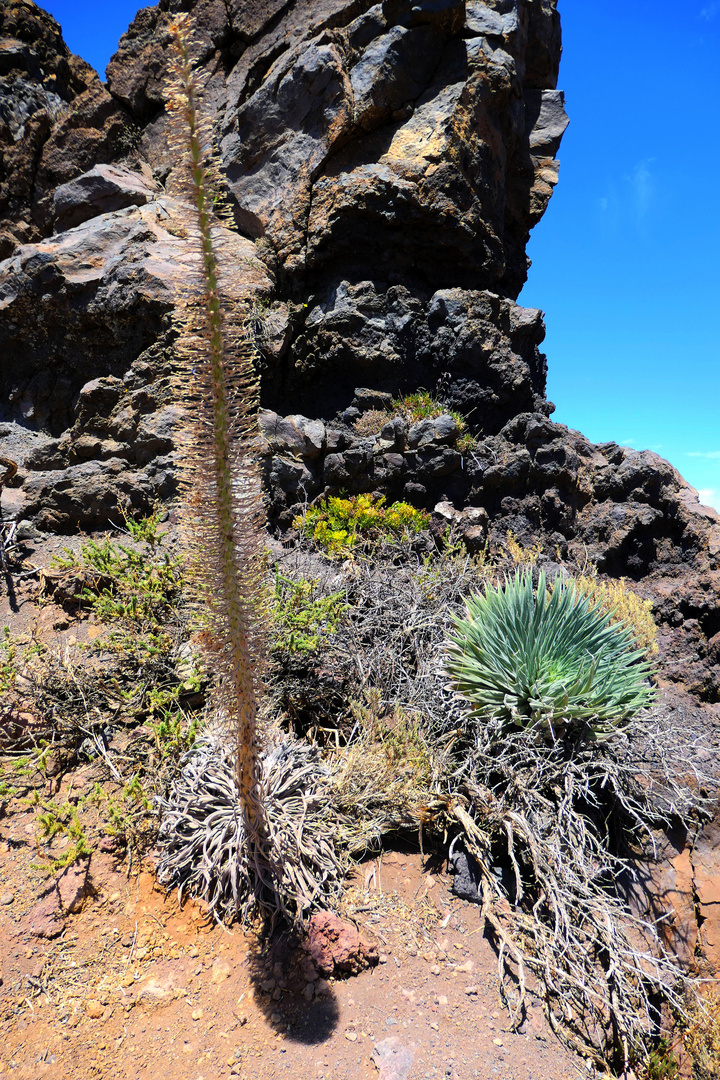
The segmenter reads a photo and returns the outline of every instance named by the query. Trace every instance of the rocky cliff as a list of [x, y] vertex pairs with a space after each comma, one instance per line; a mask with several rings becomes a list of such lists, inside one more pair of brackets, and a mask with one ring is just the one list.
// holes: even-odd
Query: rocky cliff
[[[667, 638], [667, 671], [709, 702], [720, 701], [720, 519], [660, 457], [610, 445], [596, 446], [548, 419], [542, 314], [514, 303], [526, 276], [528, 231], [545, 210], [558, 174], [556, 155], [567, 122], [557, 81], [561, 33], [555, 0], [317, 0], [162, 3], [138, 12], [109, 66], [107, 84], [66, 48], [54, 20], [28, 0], [11, 0], [0, 12], [0, 214], [4, 218], [0, 272], [0, 451], [22, 465], [4, 502], [24, 530], [102, 526], [123, 505], [140, 510], [173, 491], [173, 333], [170, 319], [187, 250], [164, 105], [169, 23], [176, 8], [191, 9], [198, 57], [208, 76], [204, 107], [212, 122], [237, 226], [222, 238], [225, 261], [244, 266], [244, 292], [253, 296], [263, 330], [260, 344], [271, 522], [283, 530], [304, 501], [340, 488], [400, 495], [431, 509], [440, 501], [484, 507], [495, 535], [543, 536], [548, 553], [586, 552], [605, 572], [633, 576], [653, 598]], [[421, 385], [466, 417], [477, 444], [460, 452], [453, 427], [417, 434], [396, 425], [372, 436], [358, 434], [358, 417]]]
[[[612, 576], [629, 575], [656, 606], [665, 684], [680, 683], [705, 703], [705, 716], [720, 722], [720, 515], [699, 505], [696, 495], [667, 461], [611, 444], [597, 446], [550, 419], [554, 407], [546, 399], [542, 315], [514, 303], [527, 273], [527, 236], [546, 208], [558, 175], [557, 151], [567, 122], [557, 81], [561, 33], [555, 0], [168, 0], [138, 13], [109, 65], [106, 84], [64, 45], [56, 22], [29, 0], [9, 0], [0, 11], [0, 336], [0, 454], [19, 462], [19, 472], [2, 493], [4, 519], [16, 518], [20, 537], [104, 526], [123, 508], [141, 512], [174, 491], [173, 307], [190, 252], [164, 110], [169, 21], [176, 10], [189, 10], [197, 31], [196, 56], [208, 75], [204, 106], [212, 124], [236, 224], [218, 237], [223, 261], [243, 271], [238, 296], [252, 298], [258, 320], [269, 515], [273, 529], [282, 534], [306, 500], [344, 489], [403, 497], [449, 518], [482, 507], [496, 541], [510, 529], [522, 540], [543, 542], [544, 559], [587, 557]], [[474, 441], [458, 443], [458, 424], [449, 414], [414, 426], [391, 409], [392, 397], [423, 386], [465, 417]], [[720, 919], [705, 859], [706, 892], [678, 869], [671, 881], [715, 935]], [[387, 411], [377, 428], [357, 422]]]

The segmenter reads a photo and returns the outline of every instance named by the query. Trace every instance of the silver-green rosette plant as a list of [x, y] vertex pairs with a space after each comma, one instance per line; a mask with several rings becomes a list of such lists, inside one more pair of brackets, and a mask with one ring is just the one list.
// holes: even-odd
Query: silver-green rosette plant
[[488, 585], [483, 593], [466, 600], [467, 619], [455, 618], [455, 632], [448, 645], [447, 667], [454, 689], [466, 698], [477, 716], [496, 719], [512, 727], [537, 727], [556, 737], [568, 729], [581, 730], [596, 737], [616, 730], [624, 721], [652, 702], [655, 695], [649, 680], [652, 670], [629, 627], [610, 623], [611, 616], [590, 603], [569, 581], [557, 581], [549, 592], [543, 573], [535, 590], [531, 571], [520, 571], [497, 588]]

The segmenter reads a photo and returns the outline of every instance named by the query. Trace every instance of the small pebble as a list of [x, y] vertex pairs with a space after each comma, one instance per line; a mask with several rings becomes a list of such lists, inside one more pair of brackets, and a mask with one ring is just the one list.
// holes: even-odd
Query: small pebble
[[10, 891], [5, 891], [0, 897], [0, 905], [8, 905], [12, 903], [14, 899], [14, 893]]
[[499, 1039], [500, 1038], [495, 1038], [494, 1040], [493, 1038], [493, 1043], [497, 1046], [503, 1046], [503, 1040]]
[[88, 1017], [92, 1019], [98, 1019], [102, 1017], [104, 1010], [103, 1006], [97, 999], [91, 999], [86, 1002], [85, 1011]]
[[196, 1008], [191, 1015], [193, 1021], [197, 1021], [201, 1019], [203, 1015], [203, 1010], [200, 1008]]
[[357, 1040], [357, 1033], [352, 1031], [346, 1031], [345, 1034], [345, 1038], [349, 1041], [353, 1042]]
[[380, 953], [378, 957], [378, 962], [381, 964], [386, 964], [388, 961], [388, 957], [385, 953]]

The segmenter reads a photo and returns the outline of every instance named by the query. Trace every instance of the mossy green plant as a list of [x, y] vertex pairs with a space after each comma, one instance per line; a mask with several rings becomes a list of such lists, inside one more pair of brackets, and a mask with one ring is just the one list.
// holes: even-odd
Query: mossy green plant
[[408, 540], [428, 527], [430, 520], [427, 513], [401, 501], [395, 502], [388, 506], [384, 497], [375, 498], [368, 493], [347, 498], [330, 497], [309, 508], [303, 516], [295, 519], [294, 527], [300, 530], [328, 555], [348, 557], [358, 547], [370, 550], [382, 540]]
[[392, 401], [392, 410], [394, 414], [403, 416], [411, 425], [426, 419], [433, 419], [441, 415], [449, 415], [454, 419], [458, 429], [457, 449], [462, 453], [467, 453], [475, 447], [476, 439], [467, 429], [467, 420], [459, 411], [449, 408], [444, 405], [428, 391], [422, 388], [414, 392], [398, 397]]

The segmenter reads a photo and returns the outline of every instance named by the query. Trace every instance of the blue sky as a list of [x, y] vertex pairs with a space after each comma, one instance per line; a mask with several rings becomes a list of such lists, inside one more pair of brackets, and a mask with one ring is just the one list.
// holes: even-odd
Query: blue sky
[[[611, 440], [640, 449], [652, 449], [672, 462], [710, 505], [720, 508], [720, 221], [717, 186], [720, 164], [720, 0], [584, 0], [559, 0], [564, 46], [559, 85], [565, 91], [570, 123], [560, 151], [560, 182], [544, 218], [532, 234], [529, 250], [533, 265], [520, 302], [544, 309], [548, 331], [545, 346], [549, 363], [548, 396], [557, 404], [556, 418], [598, 442]], [[138, 7], [134, 0], [100, 4], [95, 0], [52, 0], [44, 5], [61, 23], [67, 44], [104, 74], [105, 65]]]
[[720, 224], [717, 191], [720, 161], [720, 0], [560, 0], [564, 49], [559, 80], [571, 121], [560, 150], [560, 181], [545, 216], [533, 232], [528, 250], [533, 265], [520, 302], [544, 309], [547, 324], [548, 396], [558, 405], [554, 418], [578, 429], [594, 441], [612, 440], [640, 449], [652, 449], [670, 461], [701, 494], [703, 501], [720, 509]]

